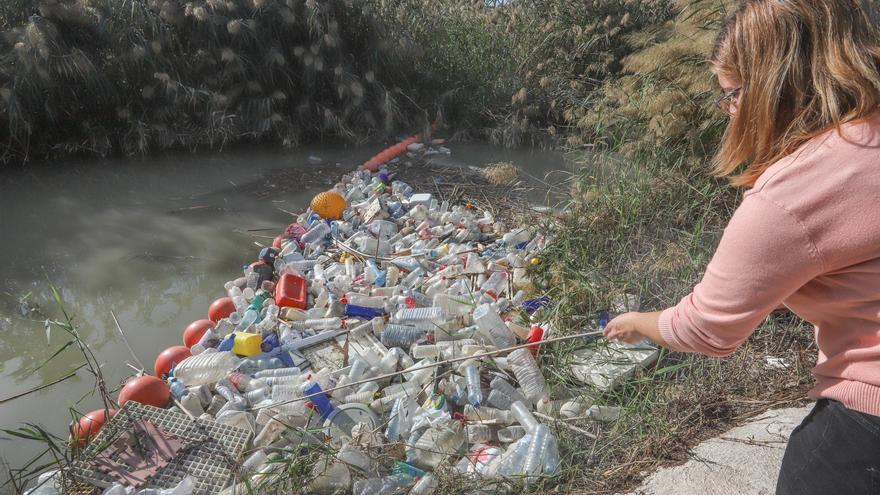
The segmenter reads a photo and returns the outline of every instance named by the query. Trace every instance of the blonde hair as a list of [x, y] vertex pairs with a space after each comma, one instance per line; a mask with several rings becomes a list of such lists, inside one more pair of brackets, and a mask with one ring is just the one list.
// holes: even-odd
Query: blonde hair
[[[870, 0], [744, 0], [727, 20], [718, 35], [710, 61], [713, 72], [740, 81], [742, 86], [736, 114], [730, 121], [714, 162], [715, 174], [729, 176], [734, 185], [751, 186], [770, 165], [793, 152], [812, 138], [849, 121], [864, 118], [880, 109], [880, 38], [878, 34], [876, 13]], [[744, 164], [745, 170], [736, 173]]]

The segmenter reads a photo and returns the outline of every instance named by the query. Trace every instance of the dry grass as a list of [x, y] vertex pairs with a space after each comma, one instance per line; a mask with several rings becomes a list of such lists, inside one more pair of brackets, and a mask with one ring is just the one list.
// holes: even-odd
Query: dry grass
[[509, 184], [515, 181], [519, 174], [518, 168], [509, 162], [498, 162], [500, 163], [489, 164], [481, 172], [483, 177], [491, 183], [497, 186], [501, 186]]

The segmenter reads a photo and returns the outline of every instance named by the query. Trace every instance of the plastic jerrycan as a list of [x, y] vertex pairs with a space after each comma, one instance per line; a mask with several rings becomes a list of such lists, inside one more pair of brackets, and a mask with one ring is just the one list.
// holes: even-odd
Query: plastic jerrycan
[[277, 306], [282, 307], [292, 307], [303, 310], [307, 309], [308, 295], [308, 285], [306, 280], [299, 276], [291, 273], [286, 273], [280, 279], [275, 290], [275, 301]]

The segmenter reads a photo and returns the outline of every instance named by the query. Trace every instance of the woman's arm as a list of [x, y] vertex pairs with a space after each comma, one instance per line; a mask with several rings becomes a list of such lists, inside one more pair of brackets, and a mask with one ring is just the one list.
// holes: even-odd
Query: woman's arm
[[644, 313], [632, 312], [622, 314], [612, 320], [606, 327], [604, 331], [605, 337], [612, 340], [620, 340], [630, 343], [638, 343], [646, 338], [661, 346], [667, 346], [659, 331], [659, 319], [661, 312], [657, 312]]
[[747, 196], [734, 214], [700, 283], [675, 306], [658, 313], [627, 313], [612, 320], [605, 329], [606, 337], [638, 342], [643, 336], [673, 350], [723, 356], [732, 353], [783, 300], [824, 271], [823, 261], [804, 224], [788, 210], [758, 193]]

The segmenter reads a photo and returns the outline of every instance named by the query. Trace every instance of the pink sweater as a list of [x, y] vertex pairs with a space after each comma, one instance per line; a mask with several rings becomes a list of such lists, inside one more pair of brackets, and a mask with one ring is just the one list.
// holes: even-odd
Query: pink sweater
[[660, 313], [660, 333], [671, 349], [720, 356], [731, 354], [781, 302], [814, 326], [819, 351], [817, 363], [812, 371], [817, 383], [809, 397], [834, 399], [857, 411], [880, 416], [880, 114], [867, 120], [842, 125], [842, 136], [834, 129], [808, 142], [791, 155], [773, 164], [747, 193], [729, 223], [701, 282], [679, 304]]

